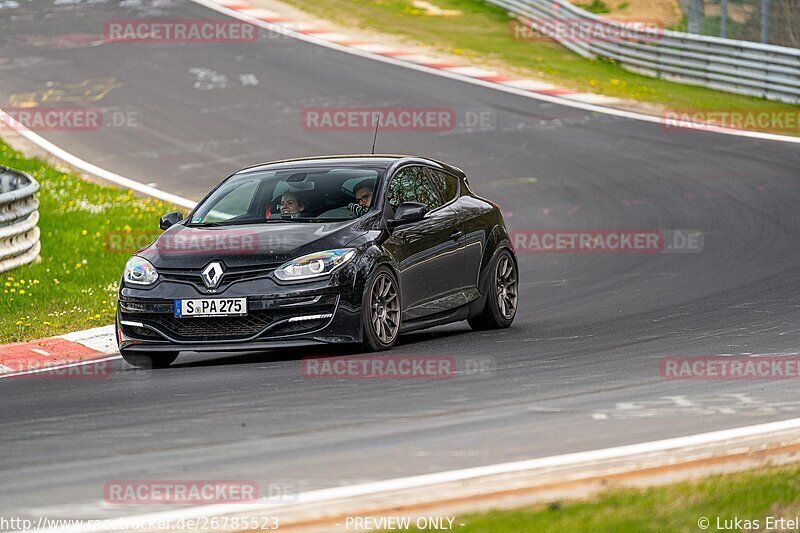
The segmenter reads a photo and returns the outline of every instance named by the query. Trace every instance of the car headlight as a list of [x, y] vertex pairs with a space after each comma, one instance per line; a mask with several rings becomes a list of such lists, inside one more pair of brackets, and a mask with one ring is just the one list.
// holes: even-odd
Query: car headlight
[[131, 284], [144, 286], [151, 285], [157, 281], [159, 275], [156, 269], [150, 262], [143, 258], [137, 256], [133, 256], [129, 260], [126, 265], [124, 273], [124, 281]]
[[329, 274], [336, 269], [351, 260], [356, 255], [356, 250], [352, 249], [335, 249], [306, 255], [288, 262], [282, 265], [276, 269], [275, 275], [279, 280], [286, 281], [300, 280], [323, 276]]

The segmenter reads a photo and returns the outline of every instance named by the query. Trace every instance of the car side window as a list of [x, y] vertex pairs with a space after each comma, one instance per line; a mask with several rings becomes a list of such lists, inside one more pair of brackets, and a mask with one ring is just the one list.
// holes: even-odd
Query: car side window
[[432, 169], [427, 169], [434, 184], [439, 192], [442, 199], [445, 204], [454, 200], [458, 194], [459, 190], [458, 178], [444, 172]]
[[429, 179], [424, 168], [419, 166], [411, 166], [401, 169], [392, 179], [388, 193], [388, 201], [391, 207], [395, 209], [401, 204], [405, 202], [419, 202], [427, 205], [430, 211], [439, 207], [443, 204], [438, 193]]

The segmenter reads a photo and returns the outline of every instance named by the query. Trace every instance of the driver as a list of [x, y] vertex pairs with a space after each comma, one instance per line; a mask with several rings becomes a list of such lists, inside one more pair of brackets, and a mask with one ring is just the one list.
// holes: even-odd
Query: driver
[[295, 192], [286, 192], [281, 196], [280, 210], [281, 214], [286, 214], [299, 215], [305, 210], [306, 204], [303, 198]]
[[356, 202], [348, 204], [348, 209], [356, 216], [360, 216], [366, 213], [372, 204], [373, 196], [373, 182], [370, 180], [363, 180], [354, 186], [354, 194]]

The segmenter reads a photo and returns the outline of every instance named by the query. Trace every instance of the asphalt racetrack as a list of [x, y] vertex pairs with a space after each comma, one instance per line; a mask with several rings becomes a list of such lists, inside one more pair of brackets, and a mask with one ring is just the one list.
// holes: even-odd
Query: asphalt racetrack
[[800, 153], [796, 145], [684, 130], [574, 109], [377, 62], [265, 32], [257, 42], [201, 44], [103, 42], [105, 21], [135, 18], [202, 19], [222, 16], [185, 0], [63, 3], [37, 0], [0, 12], [0, 108], [16, 107], [28, 102], [99, 107], [116, 120], [95, 131], [45, 131], [42, 136], [93, 164], [172, 193], [198, 200], [222, 178], [245, 166], [269, 160], [323, 154], [370, 152], [372, 131], [319, 131], [303, 123], [303, 110], [330, 107], [450, 108], [456, 123], [445, 131], [384, 131], [378, 137], [377, 152], [419, 154], [463, 167], [476, 191], [501, 205], [511, 230], [695, 230], [703, 233], [703, 247], [688, 253], [622, 254], [534, 254], [519, 250], [522, 304], [512, 329], [478, 334], [462, 323], [404, 336], [390, 354], [452, 356], [465, 368], [481, 368], [446, 379], [348, 380], [305, 379], [299, 370], [304, 350], [202, 356], [185, 352], [171, 369], [155, 371], [136, 370], [117, 360], [110, 378], [91, 380], [0, 379], [0, 516], [109, 517], [148, 509], [103, 504], [103, 485], [114, 479], [249, 479], [291, 486], [298, 491], [601, 448], [797, 417], [800, 405], [795, 382], [787, 381], [665, 380], [659, 372], [663, 356], [796, 353], [800, 344]]

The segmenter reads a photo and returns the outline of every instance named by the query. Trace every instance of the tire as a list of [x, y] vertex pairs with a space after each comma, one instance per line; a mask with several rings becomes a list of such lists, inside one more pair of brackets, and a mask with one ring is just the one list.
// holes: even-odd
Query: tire
[[123, 359], [130, 365], [138, 368], [151, 369], [169, 367], [177, 358], [180, 352], [167, 352], [155, 353], [151, 355], [142, 354], [121, 350], [120, 353]]
[[516, 263], [509, 250], [502, 250], [497, 256], [487, 283], [487, 297], [485, 305], [481, 312], [477, 315], [468, 319], [469, 324], [475, 331], [508, 328], [514, 320], [518, 306], [518, 276]]
[[389, 349], [394, 345], [399, 334], [401, 315], [401, 308], [399, 284], [391, 270], [386, 267], [379, 267], [374, 272], [367, 284], [362, 303], [362, 319], [363, 339], [362, 348], [366, 351], [381, 351]]

